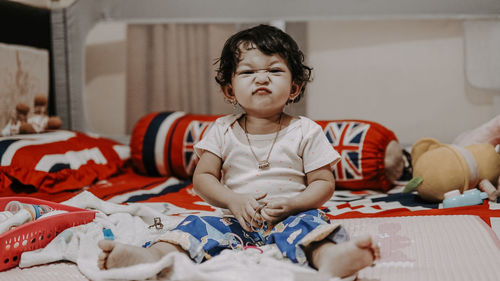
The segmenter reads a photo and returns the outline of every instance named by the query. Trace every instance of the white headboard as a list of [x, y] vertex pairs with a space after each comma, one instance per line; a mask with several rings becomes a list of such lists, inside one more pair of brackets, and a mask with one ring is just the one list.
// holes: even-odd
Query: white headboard
[[496, 0], [308, 0], [184, 0], [76, 0], [66, 7], [51, 7], [53, 53], [55, 82], [56, 112], [62, 119], [65, 128], [75, 130], [87, 131], [88, 127], [85, 105], [83, 96], [85, 67], [84, 62], [86, 36], [95, 24], [101, 21], [120, 21], [140, 23], [177, 22], [263, 22], [276, 20], [301, 21], [316, 19], [360, 19], [468, 19], [475, 20], [479, 19], [496, 20], [500, 19], [500, 1]]

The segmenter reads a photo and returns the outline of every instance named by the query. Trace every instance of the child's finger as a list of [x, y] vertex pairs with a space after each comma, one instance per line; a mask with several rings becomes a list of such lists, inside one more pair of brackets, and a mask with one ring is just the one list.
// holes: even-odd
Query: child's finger
[[247, 206], [246, 210], [245, 208], [245, 213], [243, 216], [245, 220], [253, 226], [256, 227], [259, 222], [260, 224], [260, 216], [255, 216], [258, 214], [256, 210], [249, 206]]
[[[249, 205], [252, 209], [253, 210], [257, 210], [261, 205], [260, 203], [255, 200], [251, 199], [250, 201], [249, 199]], [[247, 211], [251, 210], [247, 208]]]
[[263, 220], [269, 223], [274, 223], [279, 221], [281, 220], [277, 217], [268, 215], [266, 212], [262, 212], [262, 216]]
[[280, 203], [282, 202], [277, 201], [274, 201], [267, 203], [266, 208], [272, 209], [281, 210], [284, 208], [282, 204]]
[[262, 224], [262, 218], [259, 213], [261, 206], [258, 202], [254, 200], [250, 200], [248, 205], [247, 203], [247, 206], [246, 204], [244, 217], [250, 225], [251, 227], [256, 228], [260, 228]]
[[259, 207], [259, 205], [256, 201], [252, 200], [245, 206], [245, 213], [249, 215], [251, 217]]
[[273, 222], [273, 218], [269, 216], [266, 214], [262, 214], [262, 216], [263, 220], [269, 223], [272, 223]]
[[261, 212], [261, 216], [263, 219], [264, 220], [269, 222], [272, 221], [272, 217], [271, 217], [267, 214], [266, 210], [262, 210]]
[[251, 231], [250, 227], [247, 225], [247, 221], [241, 216], [235, 216], [235, 217], [238, 221], [243, 229], [246, 231]]
[[261, 192], [258, 193], [254, 195], [255, 200], [259, 201], [260, 200], [264, 199], [267, 195], [267, 193]]
[[269, 216], [273, 217], [277, 217], [281, 215], [282, 214], [282, 210], [280, 209], [265, 208], [262, 213], [264, 213], [268, 215]]

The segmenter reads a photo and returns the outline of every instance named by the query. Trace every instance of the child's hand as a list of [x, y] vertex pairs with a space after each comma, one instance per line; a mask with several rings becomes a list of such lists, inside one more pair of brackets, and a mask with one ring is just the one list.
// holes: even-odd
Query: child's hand
[[261, 210], [261, 215], [264, 220], [269, 223], [272, 224], [278, 223], [296, 212], [290, 198], [282, 197], [279, 197], [271, 199], [262, 201], [266, 203], [266, 207]]
[[260, 193], [258, 194], [235, 194], [231, 201], [228, 205], [228, 207], [232, 213], [239, 222], [244, 230], [249, 231], [253, 231], [252, 227], [256, 228], [260, 228], [263, 222], [261, 215], [257, 212], [261, 204], [257, 201], [262, 199], [268, 194], [264, 193]]

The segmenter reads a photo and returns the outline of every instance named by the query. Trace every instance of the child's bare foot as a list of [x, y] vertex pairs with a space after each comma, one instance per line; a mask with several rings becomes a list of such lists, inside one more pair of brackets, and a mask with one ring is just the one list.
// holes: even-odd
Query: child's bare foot
[[98, 257], [98, 267], [101, 269], [106, 269], [124, 267], [144, 263], [152, 263], [157, 261], [170, 252], [175, 251], [181, 251], [177, 246], [164, 242], [160, 242], [153, 244], [149, 249], [108, 240], [102, 240], [98, 242], [98, 244], [102, 251]]
[[372, 265], [375, 260], [380, 258], [380, 248], [372, 242], [371, 236], [362, 236], [343, 243], [337, 244], [329, 242], [321, 242], [311, 246], [311, 264], [316, 267], [320, 273], [326, 273], [333, 277], [344, 277], [351, 276], [367, 266]]

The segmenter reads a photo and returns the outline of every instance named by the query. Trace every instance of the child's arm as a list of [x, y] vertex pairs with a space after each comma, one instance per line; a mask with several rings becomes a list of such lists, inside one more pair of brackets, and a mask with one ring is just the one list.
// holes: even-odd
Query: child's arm
[[276, 198], [267, 200], [263, 200], [267, 205], [261, 212], [263, 219], [271, 223], [279, 222], [287, 217], [307, 210], [320, 208], [324, 203], [330, 199], [333, 194], [335, 187], [334, 177], [329, 164], [306, 174], [308, 185], [305, 190], [296, 196], [288, 198], [284, 197]]
[[197, 194], [208, 203], [214, 206], [229, 209], [245, 230], [251, 231], [249, 224], [253, 224], [254, 227], [260, 227], [260, 223], [263, 219], [256, 212], [260, 205], [257, 201], [265, 197], [266, 194], [257, 195], [243, 194], [237, 193], [220, 183], [222, 161], [219, 157], [209, 151], [205, 151], [201, 156], [194, 173], [193, 178], [193, 187]]

